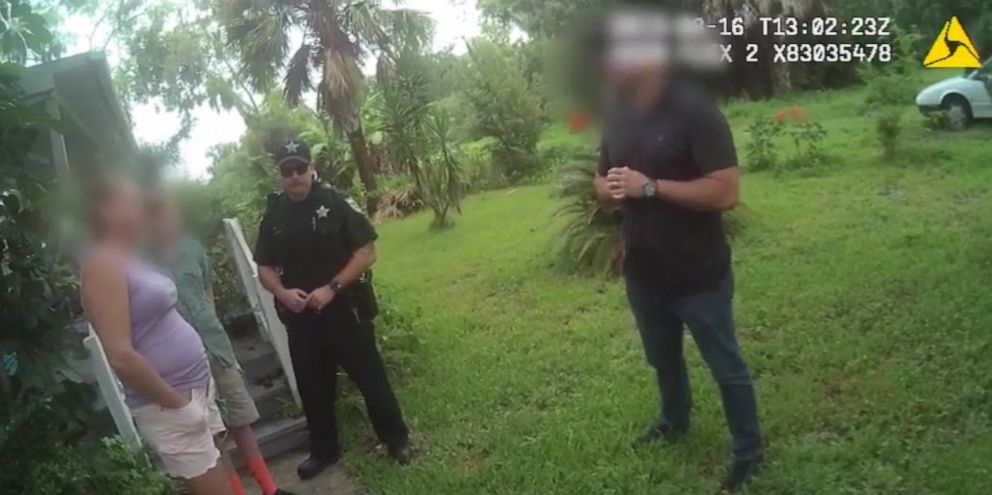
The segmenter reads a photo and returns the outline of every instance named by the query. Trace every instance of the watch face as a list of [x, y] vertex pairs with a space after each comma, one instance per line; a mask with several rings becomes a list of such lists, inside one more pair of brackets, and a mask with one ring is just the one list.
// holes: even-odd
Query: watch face
[[656, 192], [656, 184], [652, 181], [648, 181], [650, 182], [645, 183], [643, 190], [646, 197], [654, 197]]

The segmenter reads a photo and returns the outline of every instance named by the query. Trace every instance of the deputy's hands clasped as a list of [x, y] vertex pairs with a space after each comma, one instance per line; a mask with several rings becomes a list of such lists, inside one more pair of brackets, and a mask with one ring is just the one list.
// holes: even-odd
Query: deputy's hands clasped
[[627, 198], [641, 198], [644, 194], [644, 186], [650, 179], [640, 172], [625, 166], [626, 167], [616, 167], [609, 169], [606, 178], [609, 192], [614, 199], [619, 200]]
[[290, 311], [294, 313], [299, 313], [306, 307], [308, 295], [305, 291], [295, 288], [291, 288], [289, 289], [285, 289], [278, 294], [279, 301]]
[[320, 312], [324, 307], [332, 301], [336, 294], [329, 286], [325, 285], [316, 289], [309, 294], [306, 299], [306, 307]]
[[290, 311], [294, 313], [300, 313], [307, 309], [311, 309], [319, 312], [335, 298], [335, 291], [325, 285], [309, 293], [297, 288], [285, 289], [278, 296], [279, 301]]

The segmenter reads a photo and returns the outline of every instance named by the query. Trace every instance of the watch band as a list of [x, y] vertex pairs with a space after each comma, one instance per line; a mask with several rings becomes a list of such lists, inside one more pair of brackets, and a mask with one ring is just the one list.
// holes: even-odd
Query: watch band
[[344, 287], [344, 285], [340, 283], [340, 282], [336, 280], [332, 280], [328, 285], [331, 290], [332, 290], [336, 293], [340, 292]]

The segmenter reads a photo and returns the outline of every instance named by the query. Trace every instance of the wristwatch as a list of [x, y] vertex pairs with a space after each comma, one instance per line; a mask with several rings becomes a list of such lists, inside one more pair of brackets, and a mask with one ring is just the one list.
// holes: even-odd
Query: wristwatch
[[648, 180], [643, 186], [643, 193], [644, 197], [652, 198], [656, 196], [657, 190], [657, 183], [653, 180]]
[[332, 280], [328, 285], [331, 290], [337, 294], [338, 293], [344, 288], [344, 285], [340, 283], [340, 282], [336, 280]]

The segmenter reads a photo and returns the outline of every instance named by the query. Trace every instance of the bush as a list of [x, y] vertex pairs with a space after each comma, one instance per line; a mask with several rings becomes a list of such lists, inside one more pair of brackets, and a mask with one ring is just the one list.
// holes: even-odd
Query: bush
[[565, 223], [560, 234], [555, 239], [553, 249], [557, 261], [565, 270], [603, 274], [616, 274], [620, 272], [623, 255], [622, 214], [619, 206], [605, 205], [599, 201], [593, 183], [597, 170], [595, 156], [588, 156], [585, 160], [576, 162], [561, 169], [555, 196], [564, 200], [563, 204], [554, 210], [553, 217], [563, 219]]
[[896, 109], [892, 109], [881, 114], [876, 121], [876, 129], [880, 146], [882, 151], [882, 157], [887, 160], [893, 158], [896, 152], [899, 137], [902, 131], [902, 112]]
[[866, 109], [873, 109], [888, 106], [911, 105], [920, 86], [920, 79], [913, 74], [887, 73], [876, 70], [867, 71], [864, 76], [866, 83], [866, 91], [864, 104]]
[[778, 151], [776, 147], [775, 139], [783, 134], [783, 125], [782, 120], [777, 120], [770, 117], [763, 117], [756, 120], [748, 129], [751, 137], [745, 149], [747, 164], [748, 168], [754, 171], [758, 171], [774, 169], [778, 163]]
[[490, 144], [495, 140], [491, 138], [484, 138], [479, 140], [459, 144], [459, 153], [463, 161], [466, 180], [473, 191], [482, 191], [502, 188], [509, 185], [509, 181], [494, 164], [490, 151]]
[[374, 219], [378, 222], [386, 219], [401, 218], [405, 217], [423, 208], [424, 204], [423, 200], [415, 185], [411, 183], [389, 188], [380, 186], [380, 196], [378, 201], [378, 205]]
[[103, 494], [152, 495], [179, 495], [178, 487], [164, 475], [156, 471], [146, 454], [139, 452], [132, 452], [120, 438], [106, 438], [100, 444], [56, 445], [50, 458], [37, 464], [31, 469], [32, 495], [80, 495]]
[[794, 145], [794, 151], [787, 162], [790, 168], [797, 169], [807, 169], [819, 167], [825, 163], [826, 157], [822, 144], [827, 136], [827, 131], [817, 122], [800, 122], [788, 128], [788, 133]]
[[545, 124], [545, 118], [538, 92], [527, 79], [524, 69], [510, 47], [482, 39], [469, 44], [470, 65], [465, 90], [465, 98], [474, 110], [473, 127], [477, 135], [495, 138], [488, 147], [495, 164], [509, 181], [516, 181], [532, 176], [537, 170], [539, 163], [536, 152], [536, 147]]

